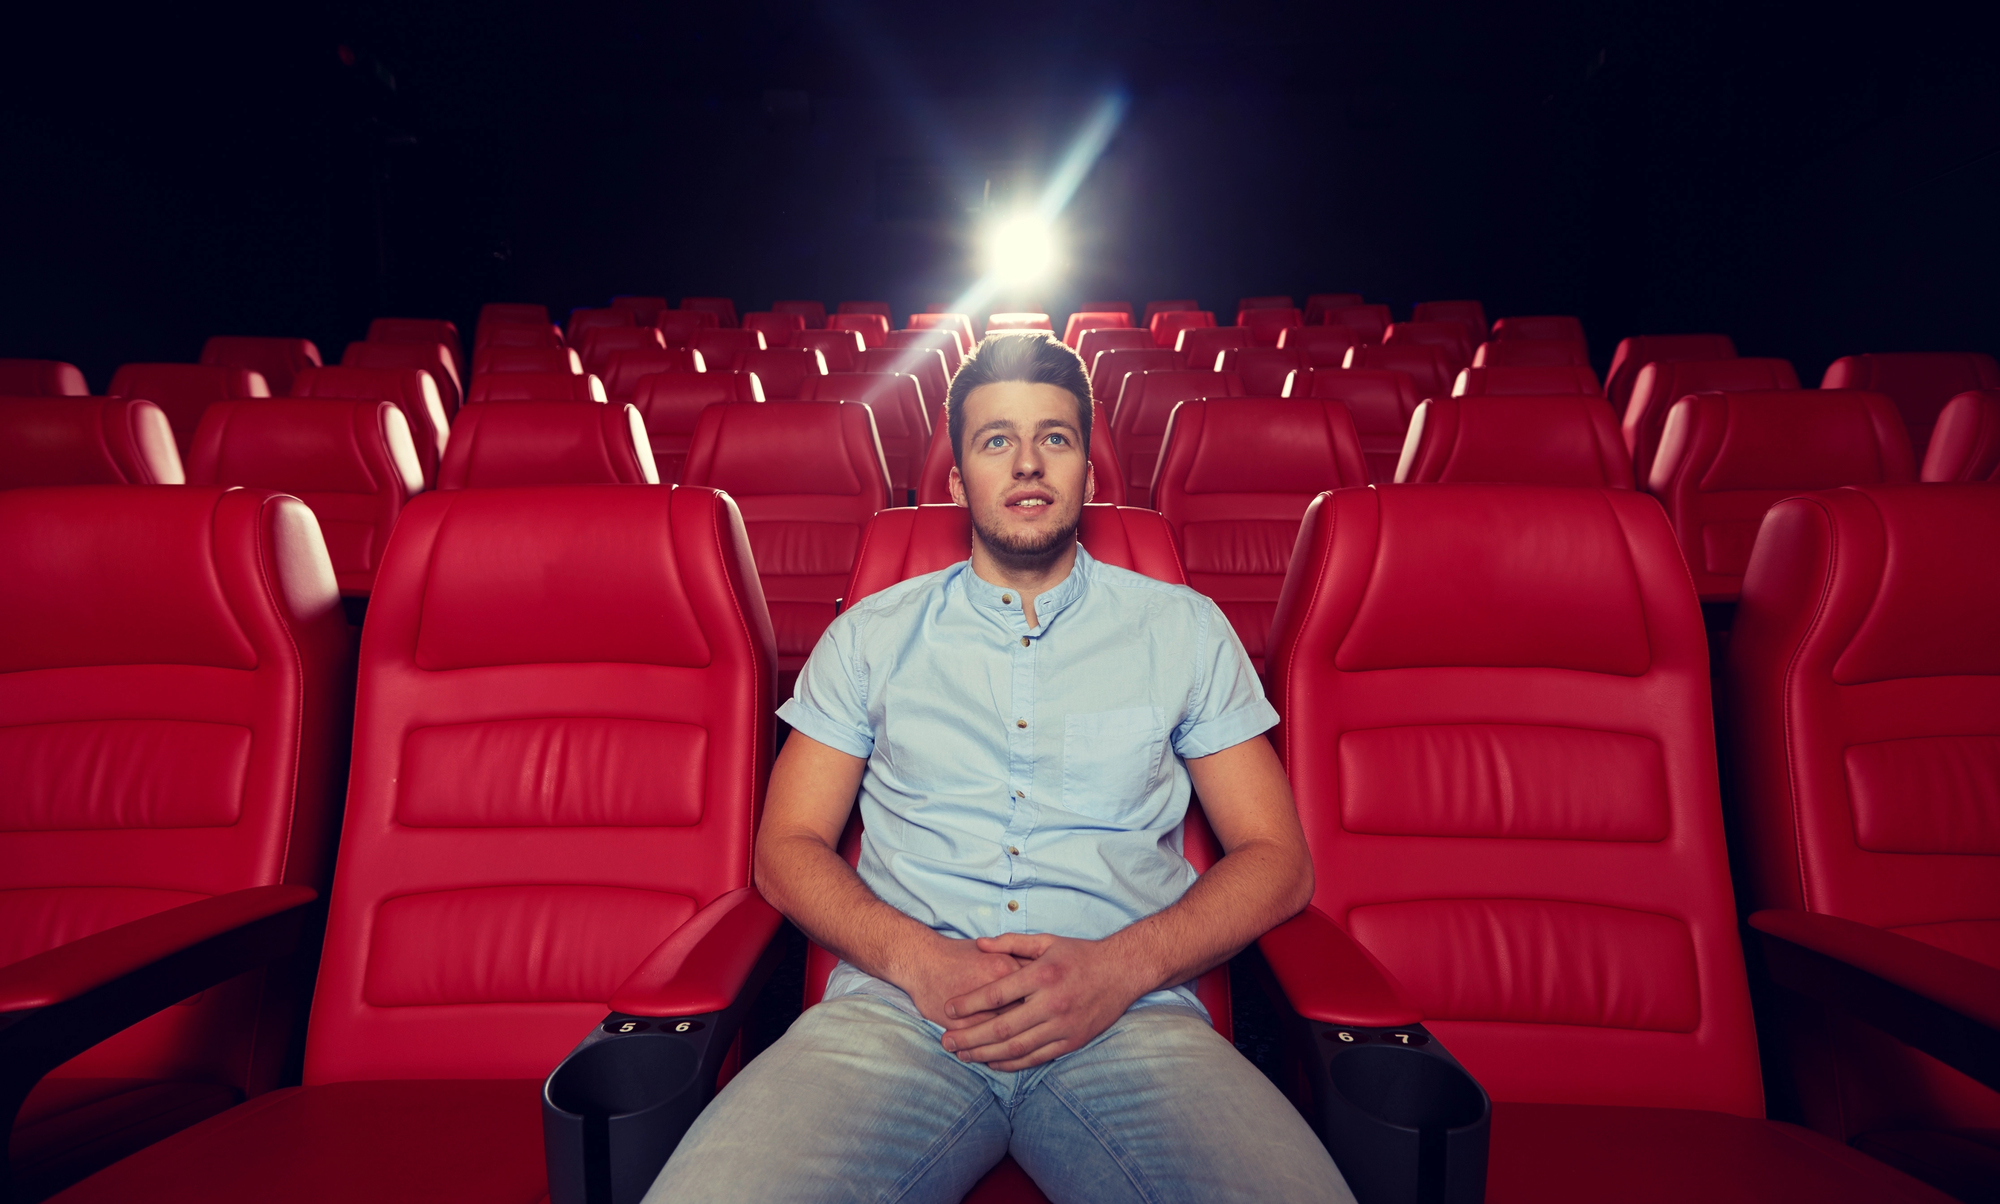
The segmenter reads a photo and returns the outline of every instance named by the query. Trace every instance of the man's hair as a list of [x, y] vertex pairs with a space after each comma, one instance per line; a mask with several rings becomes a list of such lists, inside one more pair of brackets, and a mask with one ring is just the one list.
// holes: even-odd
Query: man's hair
[[1054, 385], [1071, 393], [1078, 405], [1078, 429], [1084, 452], [1088, 455], [1092, 428], [1092, 408], [1089, 381], [1081, 357], [1049, 332], [1024, 331], [989, 335], [962, 364], [950, 383], [946, 402], [948, 430], [955, 462], [962, 466], [965, 402], [971, 392], [985, 385], [1006, 382]]

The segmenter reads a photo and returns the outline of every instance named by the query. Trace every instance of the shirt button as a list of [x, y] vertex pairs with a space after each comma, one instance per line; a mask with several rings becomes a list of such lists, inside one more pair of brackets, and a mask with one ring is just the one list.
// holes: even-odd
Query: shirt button
[[1007, 907], [1010, 912], [1017, 912], [1019, 909], [1018, 901], [1008, 900]]
[[1019, 856], [1019, 851], [1016, 846], [1009, 846], [1007, 852], [1012, 856]]
[[1015, 793], [1017, 798], [1024, 799], [1025, 797], [1025, 792], [1017, 790]]
[[1030, 639], [1024, 635], [1020, 640], [1021, 645], [1025, 647], [1030, 644]]
[[1001, 600], [1005, 604], [1010, 604], [1014, 601], [1010, 594], [1003, 594]]
[[1025, 729], [1028, 725], [1026, 720], [1017, 720], [1017, 728]]

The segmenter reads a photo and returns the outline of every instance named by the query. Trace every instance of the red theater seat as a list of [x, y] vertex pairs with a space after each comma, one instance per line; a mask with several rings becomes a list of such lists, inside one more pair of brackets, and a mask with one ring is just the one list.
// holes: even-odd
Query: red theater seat
[[1199, 301], [1192, 299], [1151, 301], [1146, 304], [1139, 324], [1142, 328], [1151, 329], [1153, 319], [1158, 313], [1180, 311], [1200, 311]]
[[663, 483], [678, 483], [701, 411], [713, 404], [762, 403], [765, 399], [755, 373], [725, 371], [721, 372], [663, 372], [638, 379], [630, 402], [639, 410], [654, 454], [656, 466]]
[[1242, 326], [1220, 327], [1186, 327], [1177, 334], [1174, 349], [1181, 358], [1181, 366], [1195, 370], [1215, 370], [1218, 357], [1226, 350], [1247, 348], [1253, 345], [1249, 330]]
[[1569, 394], [1603, 396], [1594, 372], [1589, 366], [1526, 365], [1511, 367], [1469, 367], [1461, 370], [1453, 386], [1452, 396], [1505, 395], [1550, 395]]
[[[1102, 402], [1093, 401], [1091, 436], [1089, 442], [1089, 460], [1094, 476], [1094, 502], [1125, 506], [1129, 493], [1117, 455], [1107, 408]], [[955, 463], [949, 438], [947, 417], [942, 410], [934, 410], [931, 436], [916, 487], [917, 502], [921, 505], [952, 504], [949, 486], [949, 473]]]
[[1121, 395], [1126, 377], [1133, 372], [1180, 369], [1182, 358], [1173, 350], [1155, 346], [1147, 349], [1108, 349], [1098, 352], [1092, 360], [1090, 380], [1093, 397], [1105, 406], [1116, 421], [1116, 403]]
[[597, 376], [561, 373], [499, 372], [475, 377], [466, 404], [495, 401], [566, 401], [607, 402], [608, 392]]
[[[856, 314], [839, 314], [824, 320], [822, 325], [824, 329], [856, 332], [860, 334], [866, 349], [877, 349], [888, 345], [888, 319], [883, 315], [871, 313]], [[808, 325], [810, 329], [821, 328]]]
[[1287, 382], [1294, 371], [1311, 371], [1314, 366], [1309, 357], [1299, 348], [1254, 348], [1225, 349], [1215, 358], [1216, 371], [1232, 372], [1239, 375], [1246, 397], [1279, 397], [1284, 395]]
[[1964, 1199], [1978, 1199], [2000, 1181], [2000, 1093], [1971, 1050], [2000, 1027], [2000, 846], [1992, 837], [2000, 805], [2000, 626], [1993, 622], [1994, 599], [2000, 596], [2000, 491], [1984, 486], [1927, 485], [1844, 488], [1781, 501], [1766, 516], [1751, 557], [1729, 649], [1727, 728], [1750, 877], [1744, 892], [1763, 942], [1773, 977], [1813, 1003], [1786, 994], [1786, 1025], [1808, 1124]]
[[805, 315], [793, 312], [764, 311], [747, 313], [742, 316], [742, 329], [757, 331], [764, 335], [769, 346], [780, 347], [785, 346], [791, 335], [808, 329]]
[[[463, 398], [463, 383], [450, 366], [450, 351], [443, 345], [353, 342], [348, 345], [342, 357], [341, 366], [353, 368], [401, 370], [417, 369], [429, 372], [435, 381], [448, 418], [455, 413]], [[484, 355], [505, 354], [490, 349]]]
[[1877, 353], [1842, 357], [1828, 367], [1819, 387], [1872, 390], [1889, 396], [1903, 417], [1915, 453], [1924, 454], [1939, 412], [1950, 399], [1963, 391], [2000, 387], [2000, 369], [1992, 356], [1981, 353]]
[[1312, 368], [1340, 368], [1343, 364], [1347, 350], [1359, 342], [1356, 331], [1346, 327], [1317, 325], [1308, 325], [1281, 330], [1278, 348], [1303, 352]]
[[930, 348], [938, 351], [944, 360], [948, 374], [955, 374], [964, 357], [965, 349], [961, 335], [953, 330], [926, 329], [922, 330], [893, 330], [888, 333], [884, 346], [890, 348]]
[[649, 326], [656, 324], [659, 314], [669, 309], [669, 302], [665, 297], [641, 295], [622, 295], [611, 298], [611, 307], [628, 310], [632, 313], [636, 324]]
[[427, 488], [435, 486], [438, 461], [449, 438], [449, 425], [436, 384], [428, 372], [421, 370], [368, 369], [340, 367], [326, 367], [302, 371], [294, 382], [294, 395], [301, 398], [391, 401], [399, 407], [406, 418]]
[[1681, 397], [1701, 392], [1749, 392], [1798, 389], [1799, 384], [1790, 362], [1780, 359], [1752, 358], [1729, 358], [1720, 360], [1651, 362], [1639, 369], [1621, 425], [1623, 441], [1632, 459], [1634, 471], [1640, 481], [1648, 479], [1670, 407]]
[[1614, 352], [1605, 384], [1605, 393], [1615, 412], [1621, 415], [1626, 411], [1639, 372], [1647, 363], [1689, 360], [1713, 360], [1736, 358], [1737, 352], [1729, 336], [1717, 334], [1633, 336], [1621, 340]]
[[1317, 870], [1313, 907], [1259, 942], [1293, 1006], [1329, 1043], [1343, 1026], [1360, 1026], [1318, 1074], [1321, 1089], [1428, 1056], [1381, 1048], [1384, 1027], [1427, 1034], [1475, 1075], [1492, 1101], [1488, 1204], [1693, 1200], [1737, 1204], [1775, 1200], [1944, 1202], [1937, 1194], [1811, 1132], [1765, 1120], [1756, 1043], [1731, 891], [1718, 794], [1703, 622], [1660, 507], [1631, 491], [1458, 485], [1340, 490], [1309, 507], [1274, 624], [1268, 691], [1283, 720], [1276, 734]]
[[1049, 314], [1038, 312], [999, 312], [988, 315], [985, 331], [988, 335], [998, 332], [1012, 330], [1027, 330], [1054, 331]]
[[477, 352], [490, 348], [560, 348], [566, 345], [561, 330], [552, 324], [545, 322], [531, 323], [495, 322], [482, 324], [475, 334], [475, 360]]
[[803, 318], [807, 329], [821, 329], [827, 327], [828, 315], [824, 303], [816, 300], [781, 300], [773, 302], [771, 312], [783, 314], [797, 314]]
[[760, 332], [749, 330], [727, 330], [719, 328], [710, 328], [699, 332], [689, 339], [686, 345], [689, 349], [700, 352], [710, 369], [728, 368], [737, 354], [747, 351], [763, 351], [771, 346]]
[[1429, 399], [1419, 406], [1412, 419], [1395, 479], [1399, 483], [1510, 483], [1632, 489], [1634, 484], [1632, 467], [1608, 408], [1597, 397], [1575, 396], [1489, 396]]
[[1086, 367], [1094, 365], [1096, 355], [1101, 351], [1113, 349], [1158, 349], [1149, 331], [1136, 328], [1101, 327], [1081, 330], [1074, 346]]
[[1251, 397], [1221, 401], [1188, 401], [1176, 406], [1170, 419], [1151, 496], [1173, 530], [1190, 585], [1220, 606], [1261, 674], [1264, 668], [1270, 625], [1303, 513], [1321, 491], [1369, 484], [1359, 439], [1345, 406], [1333, 400]]
[[800, 401], [843, 401], [863, 403], [872, 411], [894, 494], [899, 498], [915, 488], [933, 434], [920, 387], [915, 377], [900, 373], [837, 373], [806, 377]]
[[[295, 1006], [294, 975], [254, 968], [271, 959], [230, 942], [265, 940], [279, 957], [296, 940], [306, 906], [324, 887], [338, 807], [352, 640], [317, 524], [299, 501], [260, 491], [180, 486], [0, 491], [0, 628], [16, 635], [0, 642], [0, 966], [10, 1021], [4, 1046], [13, 1198], [32, 1200], [279, 1082]], [[205, 946], [211, 967], [147, 965]], [[17, 1118], [12, 1107], [34, 1086]]]
[[773, 342], [773, 346], [785, 347], [798, 350], [816, 350], [821, 353], [829, 372], [858, 372], [858, 359], [867, 348], [863, 337], [858, 331], [837, 329], [796, 331], [783, 343]]
[[250, 369], [262, 375], [272, 396], [290, 396], [295, 375], [306, 368], [322, 366], [321, 356], [315, 344], [305, 339], [214, 336], [205, 341], [200, 360], [201, 364]]
[[801, 398], [809, 377], [827, 375], [828, 368], [825, 356], [816, 349], [785, 349], [739, 352], [732, 361], [732, 368], [737, 371], [753, 372], [758, 376], [768, 400], [796, 400]]
[[1128, 326], [1132, 324], [1131, 320], [1134, 313], [1134, 307], [1130, 302], [1093, 300], [1079, 303], [1076, 312], [1087, 313], [1122, 314], [1126, 318]]
[[734, 328], [739, 325], [733, 301], [727, 298], [715, 297], [682, 297], [678, 308], [684, 311], [708, 312], [715, 315], [717, 324], [724, 328]]
[[221, 366], [162, 363], [134, 363], [121, 366], [111, 380], [110, 396], [142, 398], [156, 404], [167, 417], [183, 459], [203, 411], [213, 401], [271, 396], [267, 384], [259, 374], [247, 369]]
[[668, 310], [658, 314], [653, 324], [661, 333], [667, 347], [689, 347], [693, 345], [693, 340], [704, 332], [720, 329], [716, 314], [706, 311]]
[[526, 303], [487, 303], [482, 306], [478, 320], [478, 328], [482, 329], [491, 324], [516, 323], [549, 325], [550, 315], [545, 305]]
[[1305, 311], [1305, 322], [1307, 326], [1316, 326], [1324, 323], [1327, 310], [1363, 305], [1364, 299], [1360, 293], [1323, 293], [1308, 295]]
[[1396, 345], [1365, 344], [1350, 348], [1343, 362], [1344, 368], [1398, 371], [1407, 374], [1420, 398], [1447, 397], [1456, 374], [1447, 354], [1441, 349], [1430, 345], [1405, 343]]
[[876, 301], [842, 301], [836, 306], [838, 314], [878, 314], [886, 320], [894, 320], [890, 305], [886, 302]]
[[933, 411], [943, 404], [948, 392], [949, 377], [945, 369], [942, 352], [930, 347], [882, 347], [868, 349], [856, 357], [855, 371], [866, 373], [900, 373], [912, 376], [917, 381], [924, 406]]
[[1564, 341], [1583, 345], [1587, 343], [1580, 319], [1566, 315], [1536, 315], [1500, 318], [1494, 324], [1488, 341], [1501, 342], [1526, 340], [1537, 341]]
[[1346, 405], [1359, 437], [1371, 483], [1393, 482], [1411, 419], [1420, 400], [1407, 373], [1375, 369], [1322, 369], [1295, 375], [1284, 396], [1321, 398], [1339, 401]]
[[1500, 343], [1490, 339], [1475, 350], [1472, 367], [1572, 366], [1589, 367], [1588, 349], [1584, 344], [1567, 340], [1535, 340], [1519, 339]]
[[776, 633], [780, 697], [789, 697], [798, 672], [835, 613], [869, 518], [889, 503], [889, 483], [870, 408], [849, 402], [775, 402], [760, 406], [711, 406], [700, 415], [682, 478], [683, 485], [700, 485], [725, 490], [741, 508]]
[[2000, 389], [1971, 390], [1956, 396], [1940, 413], [1919, 473], [1921, 481], [1937, 483], [2000, 482]]
[[207, 408], [193, 442], [186, 470], [191, 485], [246, 487], [287, 493], [306, 503], [318, 521], [341, 594], [366, 598], [396, 520], [408, 500], [423, 490], [425, 483], [403, 411], [389, 401], [314, 400], [222, 401]]
[[459, 418], [439, 469], [438, 490], [573, 484], [660, 484], [643, 418], [634, 406], [527, 401], [492, 401], [467, 409]]
[[605, 391], [611, 402], [631, 402], [639, 380], [645, 376], [663, 372], [706, 372], [707, 364], [701, 353], [687, 348], [673, 347], [648, 350], [619, 352], [611, 356], [602, 375]]
[[1194, 310], [1164, 310], [1153, 315], [1147, 324], [1157, 346], [1170, 349], [1177, 347], [1180, 334], [1183, 330], [1190, 329], [1210, 328], [1216, 325], [1213, 312]]
[[667, 940], [747, 902], [754, 824], [770, 761], [770, 633], [733, 505], [712, 491], [582, 488], [450, 492], [421, 497], [407, 510], [379, 579], [363, 642], [351, 788], [300, 1086], [261, 1097], [74, 1188], [72, 1201], [369, 1201], [392, 1204], [455, 1200], [534, 1202], [546, 1198], [541, 1079], [583, 1037], [600, 1029], [610, 999], [671, 1000], [677, 981], [650, 969]]
[[42, 486], [117, 484], [184, 484], [183, 465], [164, 414], [151, 401], [124, 398], [0, 397], [0, 489]]
[[1682, 398], [1672, 406], [1646, 485], [1671, 517], [1702, 602], [1735, 602], [1759, 527], [1769, 506], [1794, 493], [1852, 485], [1911, 483], [1916, 477], [1907, 435], [1891, 401], [1881, 394], [1854, 390], [1800, 390], [1780, 392], [1704, 393]]
[[1080, 350], [1080, 339], [1085, 332], [1092, 330], [1133, 330], [1130, 312], [1102, 311], [1078, 311], [1070, 314], [1066, 321], [1063, 340], [1066, 346]]
[[563, 347], [533, 348], [496, 346], [479, 349], [474, 355], [474, 377], [497, 373], [518, 372], [583, 374], [581, 359], [575, 350]]
[[1324, 311], [1324, 324], [1346, 328], [1356, 333], [1358, 343], [1380, 343], [1392, 320], [1388, 306], [1378, 304], [1345, 306]]
[[665, 350], [665, 343], [660, 333], [654, 326], [594, 326], [585, 331], [577, 349], [584, 372], [600, 376], [604, 374], [612, 357], [620, 353]]
[[957, 334], [960, 356], [968, 355], [978, 342], [969, 317], [963, 314], [937, 312], [910, 315], [908, 329], [925, 331], [934, 330], [950, 331]]
[[1463, 323], [1454, 321], [1422, 322], [1412, 321], [1391, 324], [1386, 330], [1382, 340], [1385, 345], [1421, 344], [1437, 347], [1445, 353], [1451, 378], [1455, 379], [1458, 372], [1470, 365], [1475, 345]]
[[87, 396], [89, 390], [81, 371], [73, 365], [61, 361], [26, 359], [0, 359], [0, 396]]
[[1236, 325], [1248, 331], [1253, 347], [1277, 347], [1285, 331], [1303, 326], [1303, 317], [1299, 310], [1288, 306], [1283, 308], [1270, 307], [1241, 309], [1236, 316]]
[[1160, 447], [1175, 405], [1188, 400], [1244, 396], [1241, 380], [1233, 373], [1196, 370], [1172, 369], [1136, 372], [1126, 376], [1119, 401], [1112, 411], [1113, 438], [1131, 504], [1151, 506], [1151, 493]]
[[1450, 300], [1417, 303], [1413, 308], [1412, 321], [1417, 323], [1454, 322], [1464, 327], [1468, 335], [1468, 349], [1473, 348], [1486, 339], [1490, 329], [1482, 303], [1475, 300]]
[[366, 341], [399, 343], [436, 344], [445, 346], [450, 353], [450, 365], [463, 379], [467, 374], [462, 340], [456, 324], [445, 319], [377, 318], [370, 322]]

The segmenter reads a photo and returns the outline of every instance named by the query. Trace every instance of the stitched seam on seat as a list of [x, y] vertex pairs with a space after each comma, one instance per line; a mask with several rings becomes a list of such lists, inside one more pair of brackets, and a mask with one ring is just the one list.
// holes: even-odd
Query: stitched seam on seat
[[260, 583], [273, 609], [281, 616], [279, 624], [291, 648], [297, 675], [294, 687], [294, 700], [297, 723], [293, 731], [289, 799], [280, 863], [280, 881], [286, 881], [297, 824], [298, 793], [304, 731], [307, 721], [305, 691], [306, 665], [286, 611], [280, 604], [273, 587], [274, 577], [262, 535], [266, 514], [279, 504], [276, 499], [267, 497], [258, 508], [259, 528], [257, 546]]
[[[744, 867], [746, 884], [754, 883], [755, 835], [761, 820], [761, 804], [756, 791], [757, 765], [766, 751], [764, 732], [769, 729], [760, 721], [770, 709], [770, 699], [764, 692], [769, 689], [770, 674], [762, 671], [754, 684], [754, 714], [761, 719], [752, 733], [753, 754], [747, 781], [747, 792], [752, 804], [751, 840], [749, 844], [749, 858]], [[722, 538], [723, 529], [728, 526], [729, 508], [722, 503], [727, 495], [718, 490], [712, 496], [713, 517], [711, 528], [719, 564], [729, 565]], [[752, 664], [756, 662], [756, 639], [743, 612], [742, 600], [737, 596], [732, 574], [725, 572], [723, 577], [735, 604], [732, 608], [751, 654]], [[671, 494], [669, 494], [669, 521], [671, 525]]]
[[1840, 565], [1840, 543], [1837, 524], [1825, 502], [1815, 498], [1800, 498], [1804, 502], [1819, 508], [1828, 525], [1829, 539], [1828, 568], [1812, 618], [1794, 649], [1783, 677], [1779, 702], [1784, 726], [1785, 765], [1792, 824], [1792, 832], [1802, 910], [1812, 911], [1812, 884], [1803, 836], [1802, 804], [1796, 768], [1798, 750], [1791, 703], [1792, 687], [1805, 649], [1823, 622]]

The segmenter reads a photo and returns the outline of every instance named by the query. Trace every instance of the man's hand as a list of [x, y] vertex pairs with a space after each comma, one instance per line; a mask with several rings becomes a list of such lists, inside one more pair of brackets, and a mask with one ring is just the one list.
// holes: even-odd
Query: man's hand
[[991, 1018], [994, 1013], [968, 1014], [962, 1019], [954, 1019], [946, 1004], [1010, 976], [1027, 963], [1023, 959], [984, 949], [974, 941], [941, 937], [926, 943], [923, 952], [907, 965], [898, 968], [892, 981], [906, 992], [924, 1017], [943, 1026], [967, 1025]]
[[1117, 1020], [1136, 999], [1155, 987], [1157, 974], [1140, 965], [1115, 941], [1093, 941], [1038, 934], [1008, 934], [974, 941], [981, 952], [1024, 960], [1020, 970], [946, 1001], [944, 1047], [964, 1061], [982, 1062], [999, 1071], [1022, 1071], [1083, 1047]]

